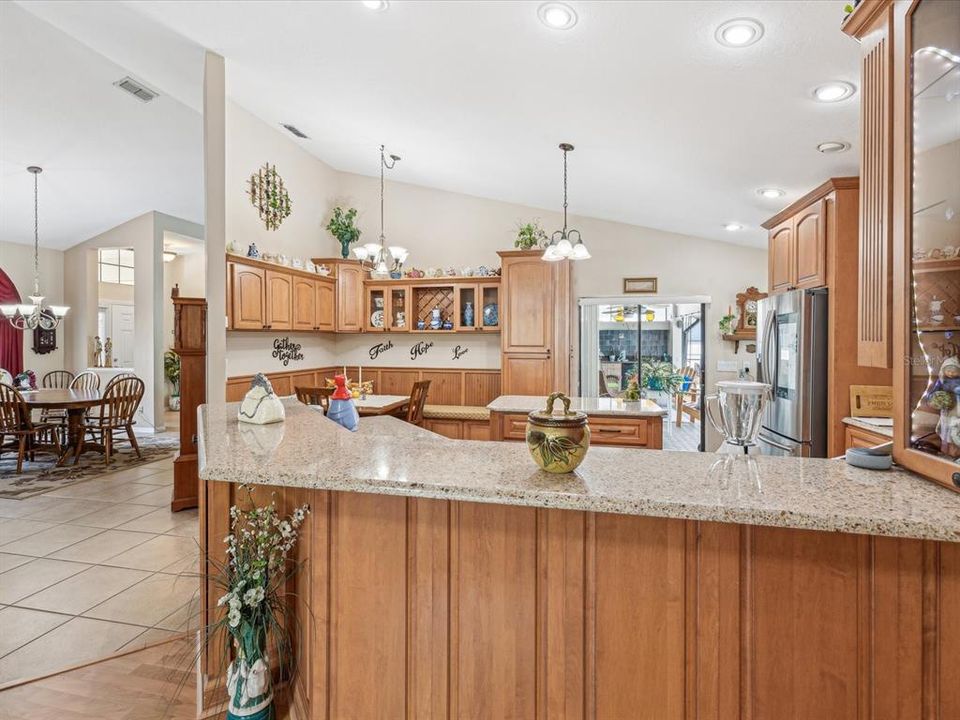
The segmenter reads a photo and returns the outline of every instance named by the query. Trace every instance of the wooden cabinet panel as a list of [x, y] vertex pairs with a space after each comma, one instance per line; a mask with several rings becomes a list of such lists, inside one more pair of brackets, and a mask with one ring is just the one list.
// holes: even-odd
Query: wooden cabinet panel
[[481, 440], [486, 441], [490, 440], [490, 426], [488, 421], [463, 421], [462, 439], [469, 440]]
[[364, 326], [363, 311], [363, 269], [358, 265], [342, 264], [337, 267], [337, 319], [336, 330], [340, 332], [360, 332]]
[[555, 391], [554, 382], [554, 362], [548, 355], [535, 355], [503, 354], [501, 372], [506, 395], [538, 395], [546, 396]]
[[293, 286], [292, 330], [310, 331], [316, 330], [317, 304], [317, 294], [316, 283], [311, 280], [299, 277], [293, 277]]
[[602, 417], [592, 417], [588, 419], [591, 432], [591, 444], [598, 444], [644, 446], [648, 445], [648, 420], [644, 418], [621, 419]]
[[[686, 673], [685, 562], [687, 535], [683, 524], [669, 519], [598, 514], [595, 521], [595, 617], [592, 624], [595, 635], [595, 666], [594, 671], [596, 718], [684, 718]], [[760, 718], [787, 717], [782, 715], [760, 714]]]
[[462, 381], [463, 375], [461, 371], [426, 371], [421, 372], [420, 380], [429, 380], [431, 384], [428, 391], [429, 404], [438, 405], [462, 405]]
[[233, 328], [240, 330], [263, 330], [267, 324], [266, 305], [266, 271], [261, 268], [251, 267], [240, 264], [234, 264], [232, 284]]
[[315, 321], [317, 330], [331, 332], [335, 331], [336, 327], [336, 318], [335, 287], [334, 282], [317, 280], [315, 281], [316, 299], [315, 303], [316, 309], [316, 316]]
[[798, 288], [812, 288], [821, 287], [826, 284], [826, 200], [823, 200], [798, 214], [794, 219], [794, 241], [796, 245], [796, 253], [794, 285]]
[[771, 293], [782, 292], [792, 288], [794, 284], [794, 260], [795, 248], [793, 222], [791, 218], [770, 231], [769, 246], [769, 284]]
[[523, 720], [536, 717], [537, 669], [537, 509], [469, 503], [455, 503], [451, 547], [451, 698], [450, 718], [483, 718]]
[[[502, 266], [503, 306], [500, 313], [503, 333], [502, 350], [506, 353], [540, 353], [548, 355], [554, 351], [554, 307], [561, 299], [555, 296], [555, 276], [558, 263], [544, 262], [537, 254], [532, 256], [504, 257]], [[527, 394], [512, 389], [510, 394]]]
[[277, 330], [292, 330], [293, 284], [293, 278], [289, 274], [275, 271], [267, 270], [265, 274], [266, 280], [266, 322], [268, 329]]
[[776, 528], [750, 527], [746, 573], [746, 665], [749, 674], [747, 699], [750, 718], [806, 717], [811, 718], [856, 718], [858, 714], [859, 623], [858, 594], [860, 583], [861, 545], [867, 543], [866, 537]]
[[501, 394], [501, 379], [499, 371], [492, 372], [488, 371], [464, 371], [464, 396], [463, 405], [484, 407]]
[[526, 436], [526, 432], [527, 416], [522, 414], [503, 414], [501, 417], [501, 432], [504, 440], [525, 440]]
[[435, 419], [428, 418], [424, 420], [424, 428], [430, 431], [451, 439], [462, 439], [463, 427], [463, 421], [457, 420]]
[[866, 448], [890, 442], [891, 438], [857, 427], [845, 426], [845, 449], [852, 448]]
[[[410, 395], [413, 385], [419, 379], [419, 371], [385, 368], [380, 371], [380, 387], [376, 390], [377, 394], [392, 395]], [[432, 393], [428, 392], [427, 403], [432, 403]]]

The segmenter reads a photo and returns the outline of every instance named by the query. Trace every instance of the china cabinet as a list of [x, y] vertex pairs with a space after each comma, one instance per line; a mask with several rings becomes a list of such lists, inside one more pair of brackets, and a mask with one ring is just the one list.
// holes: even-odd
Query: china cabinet
[[206, 299], [181, 297], [177, 286], [171, 296], [174, 309], [174, 351], [180, 359], [180, 379], [179, 446], [178, 453], [173, 462], [174, 476], [170, 508], [172, 512], [197, 507], [199, 491], [197, 431], [197, 407], [206, 401], [206, 316], [207, 308]]

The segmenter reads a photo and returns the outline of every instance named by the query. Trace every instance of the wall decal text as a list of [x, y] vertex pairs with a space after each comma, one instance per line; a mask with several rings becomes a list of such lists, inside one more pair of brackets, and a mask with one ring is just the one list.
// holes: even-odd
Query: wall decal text
[[301, 350], [302, 344], [291, 342], [289, 337], [284, 338], [275, 338], [273, 345], [274, 349], [272, 355], [273, 358], [279, 359], [284, 367], [288, 366], [291, 360], [297, 361], [305, 359]]
[[413, 345], [410, 349], [410, 356], [411, 360], [415, 360], [427, 353], [429, 349], [433, 347], [434, 343], [421, 341]]
[[465, 348], [460, 345], [456, 345], [453, 349], [452, 354], [452, 360], [458, 360], [462, 357], [469, 352], [469, 348]]
[[368, 351], [369, 358], [372, 360], [376, 360], [380, 355], [394, 347], [394, 344], [389, 340], [384, 343], [378, 343], [370, 347]]

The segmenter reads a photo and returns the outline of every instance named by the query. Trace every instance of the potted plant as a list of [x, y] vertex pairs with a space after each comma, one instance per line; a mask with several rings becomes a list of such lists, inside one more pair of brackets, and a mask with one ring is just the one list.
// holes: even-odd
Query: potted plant
[[[296, 619], [284, 595], [287, 583], [300, 568], [289, 557], [298, 539], [298, 532], [309, 511], [309, 505], [298, 507], [286, 518], [279, 516], [274, 500], [265, 506], [257, 507], [253, 500], [253, 490], [248, 486], [241, 486], [248, 494], [242, 508], [234, 504], [230, 509], [230, 533], [225, 539], [227, 559], [223, 566], [211, 560], [217, 572], [214, 581], [226, 591], [218, 600], [218, 607], [225, 608], [225, 615], [206, 629], [207, 640], [226, 639], [225, 653], [234, 657], [227, 670], [228, 706], [226, 720], [275, 720], [272, 663], [278, 665], [281, 681], [290, 680], [296, 668], [296, 655], [294, 644]], [[268, 657], [268, 647], [274, 650], [276, 657]]]
[[540, 247], [546, 244], [548, 237], [539, 224], [539, 220], [534, 220], [518, 226], [517, 236], [515, 242], [515, 247], [523, 250], [527, 250]]
[[169, 399], [169, 406], [171, 410], [180, 410], [180, 386], [181, 364], [179, 355], [172, 350], [167, 350], [164, 355], [164, 374], [166, 379], [170, 384], [172, 388], [171, 395]]
[[642, 386], [651, 390], [662, 391], [671, 395], [679, 391], [684, 380], [683, 376], [675, 371], [671, 363], [657, 360], [646, 360], [641, 363], [641, 372]]
[[353, 224], [358, 211], [354, 208], [350, 208], [345, 211], [339, 206], [334, 208], [332, 215], [326, 227], [329, 232], [340, 242], [341, 248], [341, 254], [343, 258], [349, 258], [349, 246], [358, 241], [361, 235], [361, 231]]
[[722, 335], [730, 335], [733, 331], [733, 323], [736, 317], [734, 314], [727, 314], [722, 317], [719, 322], [719, 330]]

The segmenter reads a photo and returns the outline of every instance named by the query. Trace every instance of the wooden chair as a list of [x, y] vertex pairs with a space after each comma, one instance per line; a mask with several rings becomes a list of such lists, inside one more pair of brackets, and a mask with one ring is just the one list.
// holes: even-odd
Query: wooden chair
[[[105, 464], [109, 465], [115, 440], [114, 433], [121, 430], [126, 432], [127, 438], [139, 457], [143, 457], [133, 431], [134, 417], [144, 394], [144, 382], [133, 374], [115, 377], [109, 382], [103, 393], [103, 402], [87, 419], [84, 426], [84, 435], [89, 434], [94, 442], [99, 441], [105, 456]], [[85, 442], [82, 436], [76, 450], [76, 459], [83, 451]]]
[[334, 391], [334, 387], [295, 387], [295, 393], [299, 401], [307, 405], [311, 405], [320, 406], [325, 415], [329, 409], [329, 404], [330, 398]]
[[700, 419], [700, 412], [699, 395], [700, 391], [699, 370], [692, 366], [681, 369], [678, 373], [686, 378], [691, 378], [688, 389], [675, 392], [675, 423], [677, 427], [681, 426], [684, 413], [690, 417], [691, 422], [695, 422]]
[[[75, 376], [72, 372], [65, 370], [54, 370], [46, 373], [41, 380], [41, 388], [68, 389]], [[41, 422], [54, 422], [62, 424], [66, 422], [67, 412], [62, 409], [51, 409], [43, 408], [40, 416]]]
[[424, 417], [423, 412], [431, 382], [430, 380], [419, 381], [414, 383], [412, 389], [409, 402], [406, 409], [406, 421], [417, 426], [422, 426]]
[[100, 390], [100, 377], [91, 371], [84, 371], [74, 377], [69, 384], [69, 389], [76, 390]]
[[[23, 460], [27, 457], [33, 462], [36, 451], [55, 452], [58, 459], [63, 451], [59, 440], [58, 425], [45, 423], [33, 424], [30, 412], [19, 391], [7, 383], [0, 383], [0, 456], [4, 449], [16, 449], [18, 453], [16, 474], [22, 473]], [[4, 440], [7, 435], [14, 439], [5, 445]]]

